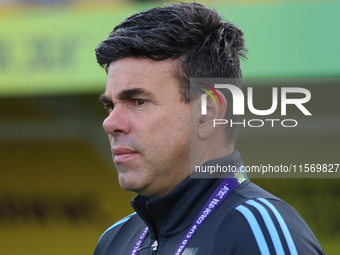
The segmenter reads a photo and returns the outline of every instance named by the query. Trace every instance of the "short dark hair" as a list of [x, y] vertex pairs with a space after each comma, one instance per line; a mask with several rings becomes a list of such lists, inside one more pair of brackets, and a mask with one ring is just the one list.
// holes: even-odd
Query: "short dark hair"
[[[176, 76], [180, 82], [180, 93], [184, 102], [190, 102], [190, 98], [197, 98], [203, 91], [198, 89], [190, 92], [190, 78], [241, 78], [240, 58], [245, 58], [246, 50], [242, 31], [233, 24], [222, 20], [221, 15], [215, 9], [210, 9], [199, 3], [176, 3], [139, 12], [127, 18], [120, 24], [116, 26], [107, 39], [101, 42], [95, 50], [98, 64], [107, 70], [111, 62], [128, 57], [146, 57], [158, 61], [168, 59], [179, 59], [181, 64], [176, 72]], [[232, 115], [232, 96], [229, 90], [222, 90], [228, 102], [227, 112], [225, 118], [229, 120], [237, 121], [237, 116]], [[232, 128], [228, 127], [228, 141], [234, 142], [236, 138], [236, 124]], [[240, 87], [241, 83], [237, 82], [236, 86]]]

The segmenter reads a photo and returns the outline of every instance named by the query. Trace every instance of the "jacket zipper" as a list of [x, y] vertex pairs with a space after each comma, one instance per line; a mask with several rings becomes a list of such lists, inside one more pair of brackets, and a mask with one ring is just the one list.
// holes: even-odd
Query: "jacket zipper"
[[151, 245], [153, 252], [152, 250], [152, 255], [155, 255], [157, 252], [158, 247], [158, 243], [157, 240], [155, 240], [152, 246]]
[[152, 255], [156, 255], [158, 248], [160, 239], [159, 241], [158, 237], [159, 238], [158, 236], [160, 231], [159, 231], [157, 223], [151, 210], [149, 207], [148, 201], [147, 203], [147, 210], [151, 217], [155, 225], [155, 226], [157, 233], [155, 233], [155, 237], [156, 239], [152, 245], [151, 244], [152, 250]]

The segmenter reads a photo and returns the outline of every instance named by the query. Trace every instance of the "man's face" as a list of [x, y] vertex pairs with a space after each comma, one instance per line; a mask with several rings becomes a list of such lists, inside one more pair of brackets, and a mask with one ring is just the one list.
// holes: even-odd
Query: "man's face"
[[168, 193], [189, 175], [190, 141], [190, 104], [182, 102], [178, 82], [174, 75], [176, 60], [170, 60], [156, 61], [145, 58], [141, 59], [126, 58], [112, 62], [109, 67], [107, 83], [105, 92], [101, 97], [102, 101], [110, 110], [109, 116], [103, 121], [103, 127], [108, 134], [114, 162], [116, 166], [121, 187], [147, 197], [158, 197]]

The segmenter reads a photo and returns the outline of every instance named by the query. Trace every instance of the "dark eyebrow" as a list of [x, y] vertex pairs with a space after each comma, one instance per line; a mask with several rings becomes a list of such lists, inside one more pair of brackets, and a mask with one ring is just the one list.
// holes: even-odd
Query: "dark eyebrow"
[[123, 90], [118, 93], [117, 98], [121, 100], [132, 99], [142, 96], [147, 97], [152, 99], [153, 98], [153, 94], [152, 93], [141, 88], [130, 88], [132, 89], [127, 89]]
[[101, 94], [99, 98], [104, 105], [111, 103], [113, 102], [103, 93], [104, 94]]
[[[119, 92], [117, 98], [121, 100], [132, 99], [141, 96], [147, 97], [149, 99], [153, 99], [154, 97], [152, 93], [141, 88], [133, 88], [131, 89], [126, 89]], [[112, 103], [111, 99], [110, 99], [103, 93], [102, 93], [99, 98], [104, 105]]]

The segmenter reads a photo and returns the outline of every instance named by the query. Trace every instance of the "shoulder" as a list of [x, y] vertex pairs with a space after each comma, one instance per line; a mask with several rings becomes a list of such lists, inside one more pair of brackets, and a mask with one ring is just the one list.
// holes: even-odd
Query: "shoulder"
[[291, 231], [294, 229], [289, 230], [286, 222], [283, 217], [287, 215], [289, 214], [289, 218], [297, 220], [295, 211], [292, 211], [287, 208], [283, 209], [284, 215], [277, 208], [282, 208], [287, 206], [281, 201], [263, 198], [257, 198], [255, 199], [250, 199], [235, 208], [234, 215], [231, 217], [238, 218], [243, 225], [243, 229], [247, 229], [248, 234], [251, 238], [255, 250], [259, 250], [261, 254], [298, 254], [297, 249], [293, 240]]
[[120, 220], [108, 228], [101, 236], [98, 241], [98, 244], [104, 236], [105, 235], [110, 231], [123, 224], [129, 220], [132, 216], [136, 215], [136, 213], [133, 213], [129, 215]]
[[[136, 221], [134, 220], [136, 217], [136, 213], [133, 213], [120, 220], [107, 229], [101, 236], [98, 241], [97, 245], [94, 252], [94, 255], [105, 254], [109, 248], [113, 241], [117, 239], [116, 237], [124, 236], [122, 237], [124, 238], [126, 234], [127, 235], [132, 234], [129, 232], [133, 231], [133, 226], [132, 228], [128, 226], [126, 228], [126, 224], [130, 225], [130, 221]], [[134, 222], [132, 225], [136, 225]], [[125, 229], [123, 232], [123, 228], [125, 228]]]
[[120, 220], [107, 229], [101, 236], [94, 251], [94, 255], [105, 254], [124, 254], [125, 249], [131, 249], [132, 243], [131, 244], [132, 237], [136, 235], [141, 233], [144, 228], [145, 230], [145, 224], [139, 216], [135, 213], [133, 213]]
[[216, 241], [216, 249], [222, 249], [221, 245], [224, 240], [231, 240], [231, 254], [323, 254], [322, 249], [312, 232], [301, 217], [291, 206], [264, 190], [254, 184], [251, 183], [236, 191], [234, 196], [238, 203], [234, 203], [233, 207], [225, 216], [218, 229]]

